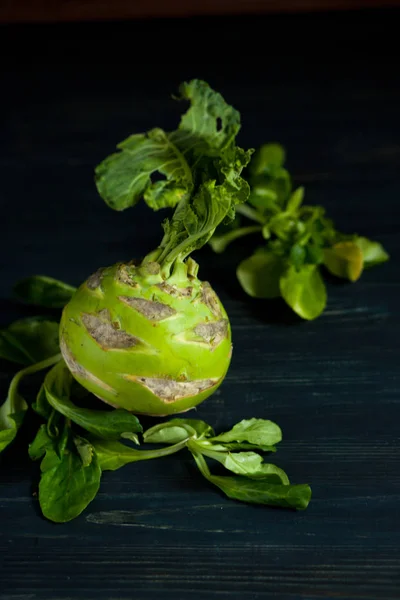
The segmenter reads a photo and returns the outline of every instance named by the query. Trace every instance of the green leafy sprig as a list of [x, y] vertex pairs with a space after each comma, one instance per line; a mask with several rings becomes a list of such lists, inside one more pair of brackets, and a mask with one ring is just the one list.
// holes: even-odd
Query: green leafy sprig
[[344, 234], [336, 230], [333, 221], [327, 218], [323, 207], [304, 204], [304, 187], [293, 189], [291, 176], [284, 166], [286, 153], [279, 144], [267, 144], [260, 147], [251, 160], [247, 176], [251, 190], [248, 203], [237, 207], [237, 212], [256, 225], [243, 225], [239, 217], [227, 225], [220, 225], [209, 242], [215, 253], [221, 253], [234, 241], [247, 235], [257, 233], [263, 237], [264, 243], [249, 257], [243, 260], [237, 267], [237, 277], [244, 291], [252, 297], [269, 299], [280, 297], [303, 319], [311, 320], [317, 318], [323, 311], [327, 302], [327, 292], [322, 276], [321, 267], [325, 267], [332, 274], [353, 282], [360, 278], [363, 270], [387, 261], [389, 256], [380, 243], [355, 235]]

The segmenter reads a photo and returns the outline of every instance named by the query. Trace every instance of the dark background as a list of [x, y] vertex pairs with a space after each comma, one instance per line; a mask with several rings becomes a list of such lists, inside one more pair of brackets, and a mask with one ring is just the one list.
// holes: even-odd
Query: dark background
[[[399, 422], [399, 272], [398, 265], [400, 214], [400, 86], [396, 45], [400, 12], [392, 10], [337, 13], [277, 15], [41, 25], [3, 25], [0, 29], [1, 70], [0, 195], [2, 226], [0, 241], [0, 325], [32, 312], [10, 301], [12, 285], [23, 276], [42, 272], [77, 285], [98, 267], [146, 253], [159, 242], [161, 214], [153, 215], [143, 206], [124, 213], [114, 213], [98, 198], [93, 182], [93, 167], [129, 134], [157, 126], [174, 128], [182, 108], [170, 99], [180, 81], [194, 77], [204, 78], [241, 112], [243, 128], [239, 140], [243, 148], [277, 140], [288, 148], [288, 164], [297, 184], [305, 184], [307, 202], [325, 205], [341, 230], [354, 231], [381, 241], [392, 256], [389, 263], [365, 273], [357, 284], [329, 283], [329, 303], [324, 315], [314, 322], [300, 322], [279, 302], [253, 301], [240, 291], [233, 267], [251, 248], [240, 243], [218, 258], [207, 247], [197, 254], [201, 278], [212, 281], [231, 318], [234, 340], [232, 367], [220, 391], [201, 406], [196, 414], [221, 430], [248, 416], [271, 418], [281, 425], [285, 437], [275, 458], [295, 483], [310, 482], [314, 496], [307, 512], [299, 513], [234, 503], [206, 484], [185, 454], [131, 466], [104, 475], [100, 494], [79, 519], [60, 526], [42, 520], [33, 494], [37, 468], [29, 462], [22, 438], [0, 458], [0, 600], [132, 600], [229, 598], [244, 600], [275, 598], [280, 600], [319, 599], [398, 600], [400, 595]], [[4, 398], [14, 368], [1, 362], [0, 383]], [[21, 436], [29, 442], [29, 423]]]
[[189, 0], [68, 0], [1, 0], [0, 5], [0, 22], [6, 23], [13, 22], [21, 23], [26, 22], [72, 22], [77, 21], [143, 18], [166, 17], [181, 17], [205, 15], [260, 14], [291, 12], [338, 10], [350, 10], [362, 8], [400, 6], [400, 0]]

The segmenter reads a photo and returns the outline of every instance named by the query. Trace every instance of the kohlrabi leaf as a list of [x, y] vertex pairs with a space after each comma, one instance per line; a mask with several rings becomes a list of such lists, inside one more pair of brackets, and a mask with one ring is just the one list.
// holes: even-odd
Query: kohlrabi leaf
[[250, 160], [252, 150], [246, 151], [238, 147], [232, 147], [223, 154], [218, 161], [215, 162], [217, 169], [219, 183], [224, 185], [226, 189], [232, 196], [231, 211], [228, 215], [230, 221], [234, 219], [235, 215], [233, 207], [246, 202], [250, 193], [250, 187], [247, 181], [241, 175], [242, 169], [246, 167]]
[[255, 445], [266, 446], [272, 446], [281, 441], [282, 437], [282, 433], [280, 427], [275, 423], [269, 420], [250, 418], [252, 419], [243, 420], [238, 423], [230, 430], [210, 439], [214, 442], [220, 443], [231, 442], [248, 442]]
[[363, 252], [356, 242], [350, 241], [342, 241], [329, 248], [324, 249], [324, 265], [335, 276], [347, 279], [353, 282], [357, 280], [361, 275], [363, 268]]
[[240, 283], [245, 292], [252, 297], [261, 298], [274, 298], [281, 296], [279, 284], [280, 278], [284, 270], [285, 266], [284, 260], [280, 257], [269, 251], [263, 251], [254, 254], [240, 263], [237, 268], [237, 276]]
[[46, 376], [44, 384], [47, 399], [49, 403], [53, 408], [66, 417], [89, 432], [101, 438], [108, 439], [118, 439], [122, 436], [125, 438], [129, 438], [131, 434], [137, 433], [142, 431], [141, 426], [136, 416], [123, 409], [116, 409], [108, 411], [95, 410], [77, 407], [70, 399], [70, 388], [72, 381], [72, 376], [64, 363], [61, 360]]
[[0, 331], [0, 357], [23, 365], [29, 365], [59, 353], [59, 323], [47, 320], [42, 317], [30, 317], [15, 321], [5, 329]]
[[76, 288], [61, 281], [45, 276], [38, 275], [29, 277], [22, 280], [17, 283], [14, 288], [14, 293], [18, 299], [27, 304], [50, 308], [63, 308], [69, 301], [76, 290]]
[[[239, 149], [229, 148], [240, 128], [240, 114], [227, 104], [220, 94], [211, 89], [204, 81], [193, 80], [180, 86], [180, 99], [189, 100], [192, 105], [182, 117], [178, 129], [172, 132], [166, 132], [158, 128], [153, 129], [146, 133], [134, 134], [116, 146], [121, 151], [106, 158], [95, 170], [95, 180], [99, 194], [112, 209], [123, 210], [134, 205], [143, 197], [147, 204], [154, 210], [166, 207], [173, 207], [192, 193], [194, 185], [199, 179], [203, 182], [204, 174], [210, 167], [213, 177], [223, 172], [225, 177], [234, 188], [241, 201], [246, 199], [248, 194], [247, 182], [237, 177], [235, 168], [231, 169], [231, 162], [248, 162], [247, 154]], [[212, 166], [212, 159], [222, 160], [224, 164]], [[205, 164], [203, 158], [211, 159], [211, 163]], [[228, 156], [233, 157], [230, 162]]]
[[[111, 208], [120, 211], [134, 205], [143, 197], [150, 207], [156, 210], [169, 206], [173, 207], [192, 190], [193, 184], [191, 171], [185, 158], [175, 144], [171, 141], [170, 136], [161, 129], [152, 129], [148, 133], [132, 135], [117, 146], [120, 152], [113, 154], [104, 160], [95, 170], [95, 179], [97, 188], [100, 195]], [[157, 181], [152, 179], [156, 173], [165, 177]]]
[[158, 261], [167, 265], [172, 264], [178, 257], [181, 261], [192, 252], [206, 244], [213, 234], [217, 226], [230, 214], [235, 203], [235, 199], [227, 184], [216, 185], [215, 181], [208, 181], [201, 186], [196, 194], [189, 200], [179, 205], [171, 219], [165, 223], [165, 235], [161, 247], [161, 252]]
[[362, 253], [363, 260], [363, 264], [364, 268], [369, 268], [376, 265], [380, 264], [389, 260], [389, 255], [380, 243], [368, 239], [364, 237], [357, 237], [355, 240], [356, 245], [359, 247]]
[[327, 299], [327, 294], [325, 285], [322, 279], [317, 266], [313, 265], [305, 265], [299, 270], [292, 266], [288, 267], [282, 275], [280, 279], [280, 287], [281, 295], [294, 312], [304, 319], [311, 320], [317, 318], [323, 311], [326, 305]]
[[180, 85], [180, 99], [191, 101], [191, 106], [181, 118], [178, 130], [170, 134], [171, 139], [180, 149], [184, 155], [188, 153], [197, 156], [218, 157], [234, 140], [240, 129], [240, 113], [225, 102], [224, 98], [219, 93], [214, 91], [206, 82], [196, 79]]
[[211, 474], [204, 458], [201, 454], [195, 453], [193, 455], [199, 469], [202, 474], [208, 481], [216, 486], [229, 497], [242, 502], [277, 506], [301, 510], [306, 509], [311, 498], [311, 490], [309, 486], [304, 484], [300, 485], [286, 485], [271, 483], [268, 477], [262, 478], [254, 478], [243, 476], [216, 476]]
[[[96, 184], [101, 197], [114, 209], [121, 210], [134, 205], [142, 196], [152, 209], [177, 206], [172, 218], [164, 222], [164, 237], [158, 250], [151, 254], [151, 260], [157, 260], [164, 268], [163, 273], [169, 276], [171, 266], [178, 258], [182, 261], [193, 251], [206, 244], [219, 224], [231, 221], [235, 215], [235, 205], [246, 201], [250, 191], [249, 184], [241, 176], [242, 171], [249, 161], [253, 150], [245, 151], [233, 144], [240, 127], [240, 114], [226, 103], [222, 96], [200, 80], [193, 80], [180, 86], [181, 99], [190, 100], [191, 106], [183, 116], [177, 130], [167, 133], [160, 129], [154, 129], [147, 133], [133, 135], [117, 147], [122, 151], [105, 159], [96, 169]], [[153, 181], [153, 174], [164, 175], [164, 180]]]

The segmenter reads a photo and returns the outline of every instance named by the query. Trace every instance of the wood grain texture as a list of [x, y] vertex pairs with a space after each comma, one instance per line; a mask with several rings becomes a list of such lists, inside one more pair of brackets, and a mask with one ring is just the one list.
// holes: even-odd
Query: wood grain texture
[[[24, 27], [1, 28], [2, 56], [9, 56], [2, 75], [0, 157], [2, 228], [0, 239], [0, 324], [32, 312], [9, 301], [12, 284], [25, 275], [44, 273], [77, 284], [99, 266], [141, 255], [158, 242], [160, 215], [149, 214], [143, 206], [126, 213], [112, 213], [98, 198], [93, 183], [93, 168], [125, 135], [157, 125], [172, 129], [182, 108], [167, 100], [180, 81], [197, 75], [206, 79], [242, 112], [241, 145], [248, 147], [273, 139], [284, 142], [297, 183], [304, 183], [309, 203], [322, 203], [343, 230], [359, 232], [381, 241], [393, 257], [388, 264], [365, 273], [357, 284], [329, 283], [329, 304], [323, 316], [313, 323], [299, 322], [281, 302], [254, 302], [241, 292], [234, 276], [235, 263], [250, 250], [252, 243], [238, 244], [227, 254], [217, 257], [207, 248], [198, 253], [202, 278], [212, 281], [231, 317], [234, 341], [233, 363], [223, 387], [195, 413], [221, 430], [248, 416], [272, 418], [283, 428], [284, 440], [274, 460], [288, 472], [293, 482], [310, 482], [314, 496], [307, 512], [297, 513], [240, 504], [226, 499], [199, 477], [187, 453], [155, 462], [131, 465], [104, 476], [99, 495], [79, 519], [61, 526], [42, 520], [33, 491], [38, 469], [25, 456], [31, 428], [28, 422], [19, 441], [0, 460], [0, 600], [203, 600], [207, 598], [238, 600], [398, 600], [400, 585], [399, 365], [400, 339], [399, 295], [400, 209], [400, 84], [395, 51], [397, 11], [338, 15], [198, 20], [124, 24], [34, 28], [36, 45], [20, 59], [9, 50], [33, 31]], [[14, 368], [1, 362], [0, 383], [3, 397]], [[156, 39], [163, 49], [162, 58], [146, 53], [146, 44]], [[198, 28], [212, 44], [193, 44]], [[25, 393], [34, 392], [33, 381]]]
[[245, 14], [263, 14], [268, 13], [339, 10], [349, 10], [369, 8], [379, 8], [399, 6], [399, 0], [191, 0], [187, 3], [183, 0], [113, 0], [112, 2], [104, 0], [3, 0], [0, 4], [0, 23], [23, 22], [55, 22], [98, 21], [114, 19], [129, 19], [163, 17], [182, 17]]

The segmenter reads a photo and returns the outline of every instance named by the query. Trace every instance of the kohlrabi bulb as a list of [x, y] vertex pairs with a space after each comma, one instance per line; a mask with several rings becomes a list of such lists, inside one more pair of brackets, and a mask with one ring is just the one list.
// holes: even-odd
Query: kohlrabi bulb
[[64, 309], [60, 327], [60, 343], [64, 360], [77, 381], [96, 396], [115, 407], [121, 407], [133, 412], [161, 416], [185, 411], [197, 405], [213, 393], [222, 382], [230, 364], [232, 346], [229, 320], [220, 300], [207, 282], [201, 282], [196, 275], [196, 263], [190, 259], [185, 263], [180, 263], [171, 276], [164, 280], [158, 263], [150, 262], [137, 266], [132, 263], [116, 265], [97, 271], [79, 288]]

